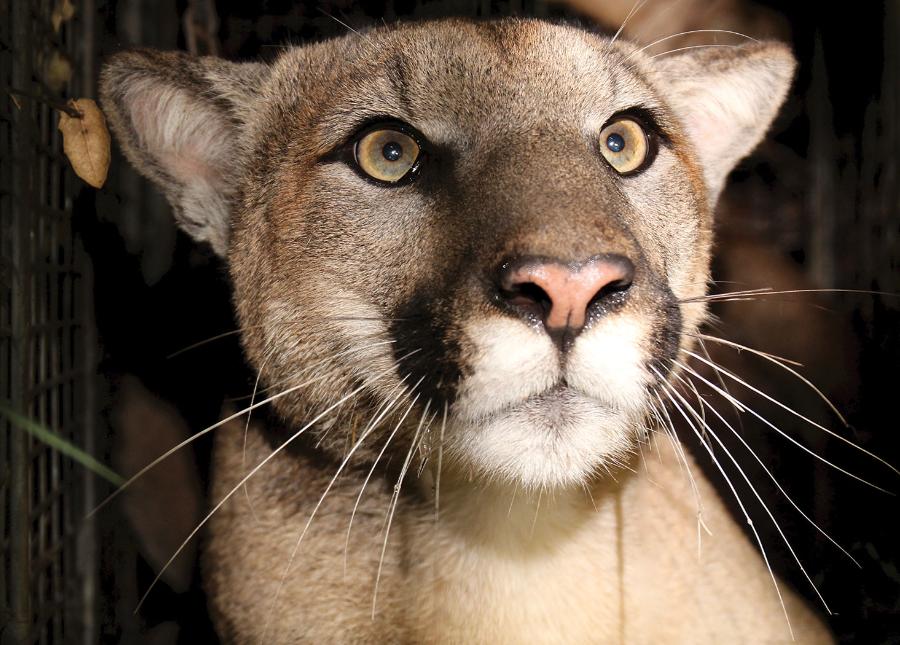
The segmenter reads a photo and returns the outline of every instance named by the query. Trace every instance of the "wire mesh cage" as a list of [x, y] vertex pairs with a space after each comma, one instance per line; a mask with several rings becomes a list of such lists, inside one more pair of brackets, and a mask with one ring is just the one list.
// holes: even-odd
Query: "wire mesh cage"
[[[123, 439], [109, 415], [119, 374], [134, 374], [163, 400], [174, 403], [194, 430], [216, 422], [224, 394], [247, 395], [245, 378], [226, 361], [222, 343], [166, 363], [167, 354], [232, 329], [227, 290], [220, 290], [222, 268], [177, 233], [165, 200], [120, 158], [114, 158], [107, 186], [95, 193], [72, 174], [63, 153], [57, 114], [67, 99], [95, 95], [97, 63], [118, 49], [141, 46], [220, 55], [231, 60], [271, 59], [285, 42], [306, 42], [399, 19], [410, 20], [447, 15], [556, 15], [577, 1], [513, 0], [359, 0], [237, 2], [225, 0], [0, 0], [0, 412], [13, 411], [99, 458], [113, 454]], [[797, 184], [786, 197], [748, 180], [765, 175], [769, 166], [747, 164], [741, 172], [748, 189], [733, 194], [737, 227], [743, 234], [761, 221], [758, 237], [791, 261], [794, 275], [810, 279], [810, 285], [898, 291], [899, 234], [896, 149], [900, 143], [897, 51], [900, 4], [892, 0], [861, 10], [860, 23], [885, 36], [870, 41], [855, 65], [844, 75], [833, 59], [845, 57], [845, 15], [836, 9], [809, 19], [801, 7], [761, 0], [791, 20], [801, 76], [772, 160], [777, 184]], [[136, 617], [133, 609], [157, 571], [142, 557], [136, 530], [115, 504], [95, 519], [84, 519], [106, 492], [95, 475], [0, 413], [0, 643], [216, 642], [202, 622], [206, 602], [195, 579], [193, 591], [156, 590]], [[878, 431], [895, 395], [896, 381], [880, 374], [897, 363], [897, 300], [860, 297], [851, 314], [863, 349], [852, 390], [861, 392], [851, 420], [859, 437], [880, 441], [875, 452], [896, 454], [897, 438]], [[840, 639], [882, 643], [896, 614], [896, 588], [880, 579], [896, 573], [896, 552], [891, 551], [859, 578], [829, 570], [832, 554], [819, 561], [825, 589], [845, 596], [864, 591], [863, 603], [851, 598], [831, 621]], [[875, 524], [849, 488], [835, 486], [818, 472], [813, 479], [798, 469], [787, 476], [799, 486], [817, 520], [828, 528]], [[896, 543], [896, 528], [880, 523], [869, 532], [884, 544]], [[146, 635], [166, 622], [179, 628], [165, 638]], [[812, 371], [827, 376], [828, 365], [855, 365], [838, 359]], [[797, 577], [791, 564], [778, 573]], [[778, 447], [757, 446], [771, 457]], [[774, 212], [775, 201], [791, 206]], [[872, 546], [860, 539], [857, 552]], [[844, 135], [834, 133], [843, 118]]]
[[[94, 427], [92, 402], [95, 344], [91, 322], [90, 271], [85, 254], [73, 232], [73, 203], [80, 186], [67, 169], [55, 112], [62, 97], [75, 96], [92, 83], [88, 11], [71, 20], [59, 12], [64, 3], [42, 0], [35, 2], [2, 2], [0, 8], [0, 135], [0, 263], [0, 398], [4, 407], [25, 416], [61, 437], [92, 450]], [[2, 568], [0, 588], [4, 643], [93, 642], [95, 571], [91, 522], [82, 521], [93, 500], [93, 475], [4, 417], [0, 430], [0, 521], [2, 540]]]

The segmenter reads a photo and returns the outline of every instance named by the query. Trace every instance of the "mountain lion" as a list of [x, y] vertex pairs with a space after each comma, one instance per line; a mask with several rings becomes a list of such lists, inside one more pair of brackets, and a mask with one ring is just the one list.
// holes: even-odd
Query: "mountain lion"
[[271, 64], [244, 64], [144, 50], [117, 55], [104, 67], [101, 86], [103, 108], [130, 161], [165, 192], [183, 229], [227, 259], [246, 357], [259, 375], [250, 420], [238, 415], [218, 429], [204, 569], [216, 627], [226, 642], [643, 643], [831, 642], [825, 628], [790, 590], [780, 585], [681, 446], [666, 431], [679, 415], [702, 436], [702, 414], [688, 402], [689, 384], [703, 377], [690, 362], [706, 312], [714, 205], [730, 170], [759, 143], [789, 89], [795, 65], [787, 46], [771, 42], [683, 50], [651, 57], [633, 44], [538, 20], [448, 21], [388, 26], [316, 44], [288, 48]]

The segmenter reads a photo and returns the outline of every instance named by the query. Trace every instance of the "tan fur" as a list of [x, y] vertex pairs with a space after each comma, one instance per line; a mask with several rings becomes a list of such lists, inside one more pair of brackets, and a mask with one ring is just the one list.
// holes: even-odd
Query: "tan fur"
[[[436, 519], [430, 491], [419, 489], [401, 501], [379, 586], [375, 621], [371, 617], [375, 579], [382, 545], [379, 529], [390, 501], [390, 483], [371, 484], [354, 523], [344, 568], [344, 537], [359, 483], [350, 477], [330, 492], [298, 551], [276, 612], [260, 611], [275, 594], [289, 555], [319, 495], [286, 495], [285, 487], [298, 486], [321, 492], [331, 474], [295, 458], [275, 458], [263, 477], [251, 479], [250, 498], [257, 519], [253, 519], [244, 496], [234, 498], [214, 517], [206, 560], [215, 605], [227, 642], [254, 642], [266, 617], [270, 620], [267, 642], [578, 643], [791, 643], [769, 572], [708, 484], [699, 479], [704, 521], [712, 535], [699, 528], [695, 500], [687, 478], [669, 440], [659, 436], [624, 468], [584, 489], [555, 496], [513, 498], [508, 490], [480, 486], [473, 494], [466, 479], [443, 475], [440, 516]], [[212, 495], [219, 500], [240, 480], [243, 423], [234, 423], [219, 436], [216, 461], [221, 474]], [[813, 614], [782, 585], [797, 643], [827, 643], [831, 639]], [[251, 432], [247, 460], [257, 464], [271, 449]], [[695, 478], [701, 472], [690, 460]]]
[[[629, 43], [611, 41], [575, 28], [525, 20], [476, 23], [452, 20], [386, 28], [286, 51], [269, 68], [151, 53], [130, 53], [113, 60], [103, 73], [103, 104], [129, 158], [165, 189], [185, 228], [228, 258], [246, 355], [272, 393], [295, 387], [271, 403], [276, 414], [250, 428], [245, 458], [239, 425], [220, 432], [215, 459], [213, 500], [228, 499], [212, 517], [205, 560], [212, 606], [219, 630], [229, 642], [628, 642], [783, 642], [790, 634], [766, 568], [704, 480], [699, 482], [705, 521], [713, 532], [696, 555], [697, 517], [691, 490], [667, 442], [654, 437], [645, 465], [637, 456], [654, 399], [675, 382], [674, 362], [705, 318], [705, 306], [681, 301], [705, 293], [712, 239], [711, 211], [730, 169], [759, 142], [787, 91], [795, 63], [785, 47], [770, 42], [652, 59]], [[540, 323], [510, 311], [496, 290], [496, 272], [512, 257], [535, 256], [573, 264], [598, 254], [626, 255], [635, 265], [634, 283], [622, 296], [590, 311], [586, 327], [565, 355], [556, 350]], [[346, 152], [361, 126], [374, 118], [402, 120], [421, 133], [428, 151], [414, 183], [385, 188], [363, 178]], [[597, 135], [613, 115], [632, 110], [661, 130], [652, 164], [636, 176], [620, 177], [599, 157]], [[788, 590], [783, 592], [798, 642], [829, 642], [826, 631]], [[344, 563], [344, 538], [356, 499], [369, 472], [373, 474], [360, 500]], [[268, 460], [248, 484], [249, 503], [238, 487], [251, 467]]]

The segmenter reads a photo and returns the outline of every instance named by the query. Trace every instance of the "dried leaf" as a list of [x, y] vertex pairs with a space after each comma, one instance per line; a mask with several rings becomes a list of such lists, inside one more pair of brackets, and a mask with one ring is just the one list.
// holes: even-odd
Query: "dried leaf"
[[51, 15], [51, 22], [54, 33], [59, 33], [63, 25], [74, 17], [75, 13], [75, 7], [71, 0], [57, 0], [56, 4]]
[[75, 173], [88, 184], [96, 188], [101, 188], [106, 179], [110, 162], [110, 138], [104, 115], [95, 102], [90, 99], [69, 100], [69, 106], [81, 113], [81, 117], [72, 117], [60, 111], [59, 129], [63, 136], [63, 149], [72, 166]]
[[64, 90], [72, 75], [72, 65], [69, 59], [63, 54], [58, 51], [54, 50], [49, 58], [45, 59], [43, 71], [43, 79], [48, 88], [56, 93], [60, 93]]

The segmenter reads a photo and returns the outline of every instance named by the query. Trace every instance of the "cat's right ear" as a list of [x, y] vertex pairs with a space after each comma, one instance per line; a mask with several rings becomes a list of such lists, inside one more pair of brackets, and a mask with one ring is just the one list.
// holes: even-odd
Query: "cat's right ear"
[[126, 156], [139, 172], [154, 182], [165, 194], [173, 208], [179, 226], [196, 239], [208, 242], [216, 253], [225, 256], [237, 183], [240, 171], [242, 132], [252, 114], [255, 100], [267, 75], [268, 67], [261, 64], [236, 64], [212, 57], [196, 58], [183, 53], [140, 50], [115, 55], [103, 68], [100, 81], [101, 104], [112, 129]]

